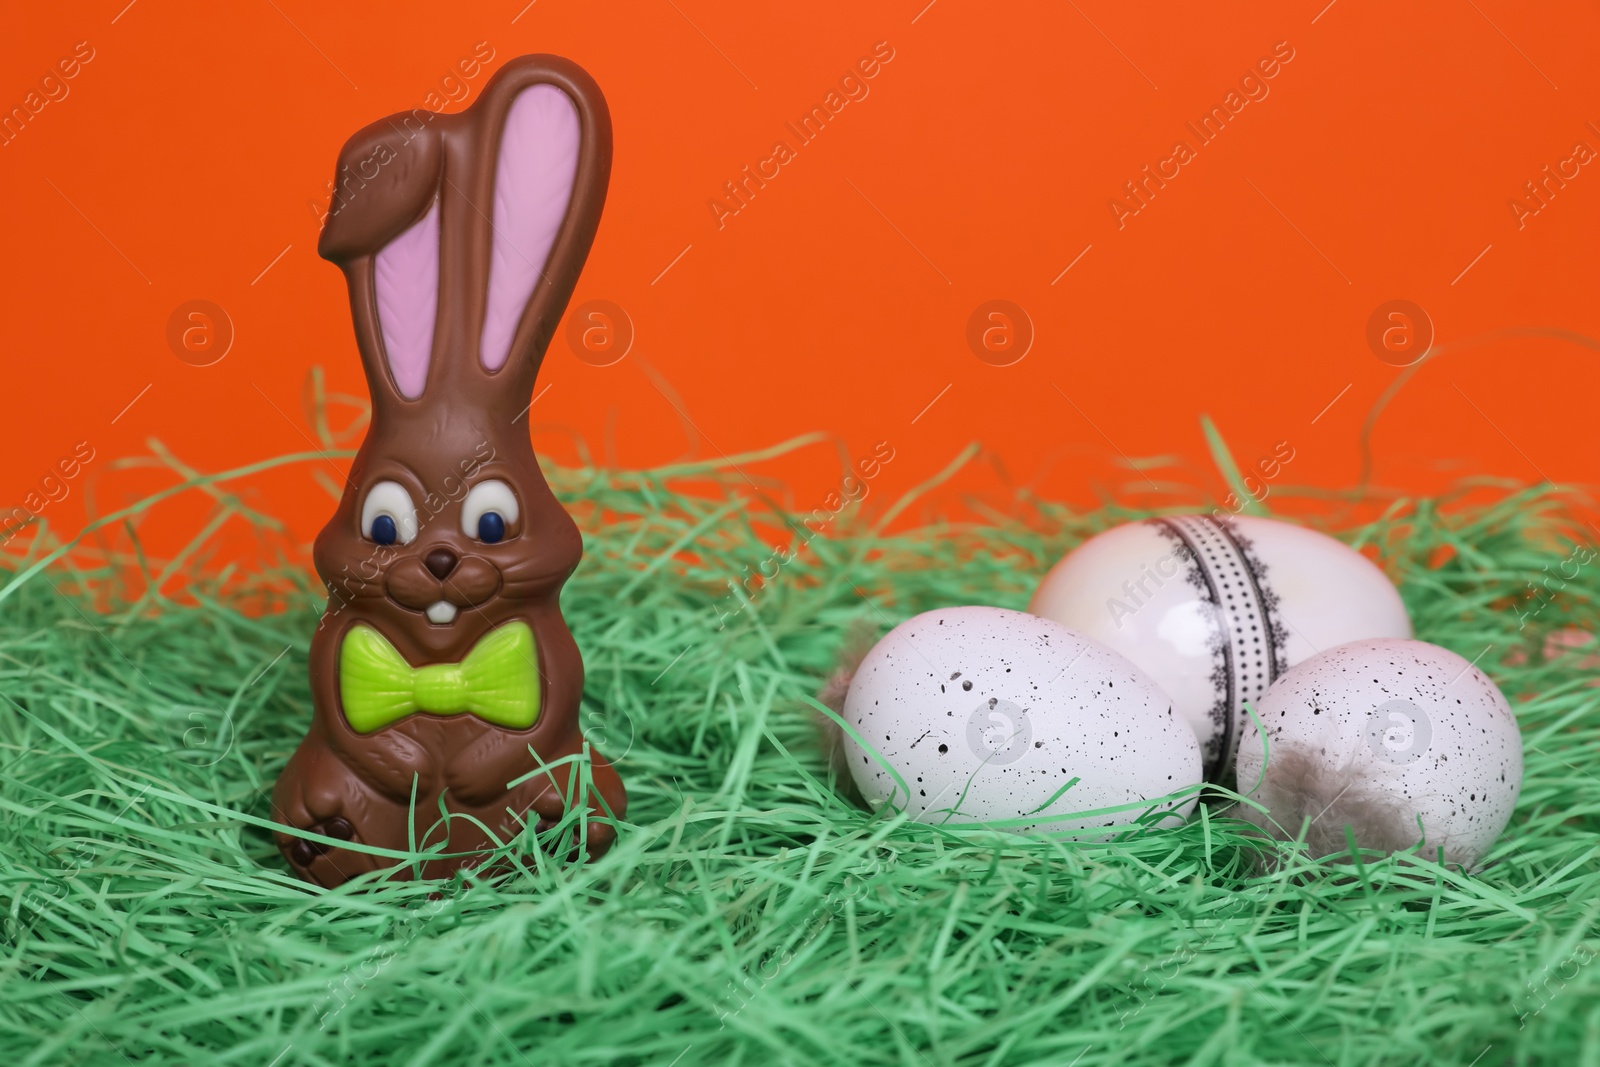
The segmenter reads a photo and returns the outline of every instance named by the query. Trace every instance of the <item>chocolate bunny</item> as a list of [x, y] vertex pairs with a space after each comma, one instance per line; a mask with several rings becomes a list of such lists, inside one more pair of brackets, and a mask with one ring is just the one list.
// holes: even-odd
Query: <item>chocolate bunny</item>
[[[582, 556], [581, 536], [542, 478], [524, 420], [541, 360], [589, 251], [601, 213], [611, 162], [611, 123], [601, 91], [584, 71], [560, 57], [534, 54], [510, 61], [486, 84], [479, 100], [460, 114], [401, 113], [362, 129], [342, 149], [318, 252], [346, 274], [356, 336], [372, 399], [372, 421], [334, 516], [315, 541], [314, 562], [331, 595], [309, 655], [314, 720], [273, 790], [274, 816], [283, 826], [399, 851], [444, 844], [444, 855], [421, 864], [423, 877], [444, 877], [531, 823], [543, 832], [572, 807], [584, 807], [579, 833], [591, 857], [609, 846], [626, 801], [620, 778], [592, 749], [592, 790], [576, 796], [584, 741], [578, 723], [583, 661], [560, 611], [558, 594]], [[396, 861], [278, 832], [277, 843], [297, 875], [328, 887]]]

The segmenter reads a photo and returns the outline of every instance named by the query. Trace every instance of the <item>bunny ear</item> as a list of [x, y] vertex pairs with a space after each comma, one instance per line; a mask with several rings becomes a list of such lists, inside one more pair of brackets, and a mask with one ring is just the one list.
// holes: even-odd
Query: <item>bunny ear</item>
[[536, 84], [517, 94], [508, 111], [500, 140], [494, 180], [492, 247], [484, 322], [480, 339], [479, 358], [484, 369], [497, 372], [507, 361], [517, 329], [539, 281], [545, 277], [545, 267], [569, 208], [578, 166], [581, 132], [578, 110], [566, 93], [552, 84]]
[[468, 408], [523, 410], [546, 347], [576, 282], [598, 226], [611, 165], [611, 128], [604, 98], [591, 78], [572, 62], [547, 54], [511, 59], [486, 83], [476, 103], [453, 115], [413, 109], [358, 130], [341, 151], [334, 195], [318, 250], [346, 273], [355, 329], [374, 402], [374, 418], [408, 409], [434, 391]]
[[421, 396], [429, 369], [440, 300], [440, 189], [443, 160], [439, 138], [416, 114], [402, 113], [359, 130], [344, 146], [337, 165], [333, 196], [319, 241], [319, 254], [340, 266], [347, 275], [357, 339], [375, 401], [396, 393], [410, 401]]
[[388, 366], [399, 393], [408, 399], [415, 399], [423, 393], [431, 357], [438, 306], [440, 242], [438, 201], [434, 202], [423, 218], [389, 242], [376, 255], [374, 273], [377, 314]]

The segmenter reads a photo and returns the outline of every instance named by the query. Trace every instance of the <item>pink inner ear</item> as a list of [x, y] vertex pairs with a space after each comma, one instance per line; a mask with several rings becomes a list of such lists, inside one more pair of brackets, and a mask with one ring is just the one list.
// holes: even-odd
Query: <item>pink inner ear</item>
[[562, 90], [543, 83], [521, 92], [509, 108], [499, 152], [494, 189], [493, 236], [486, 313], [480, 344], [480, 363], [493, 372], [505, 365], [516, 329], [542, 272], [571, 200], [580, 142], [580, 124], [575, 106]]
[[438, 302], [439, 256], [439, 212], [437, 200], [425, 216], [379, 251], [374, 265], [378, 315], [387, 359], [397, 387], [403, 396], [413, 400], [423, 393], [430, 361]]

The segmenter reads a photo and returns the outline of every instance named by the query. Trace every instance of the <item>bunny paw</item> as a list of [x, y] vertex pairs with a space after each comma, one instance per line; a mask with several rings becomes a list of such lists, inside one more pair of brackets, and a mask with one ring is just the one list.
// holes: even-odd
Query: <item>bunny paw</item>
[[535, 835], [542, 850], [550, 855], [563, 857], [567, 862], [576, 862], [585, 857], [593, 861], [607, 852], [616, 839], [615, 829], [610, 822], [591, 818], [585, 827], [574, 826], [565, 833], [551, 834], [559, 820], [541, 817], [534, 826]]

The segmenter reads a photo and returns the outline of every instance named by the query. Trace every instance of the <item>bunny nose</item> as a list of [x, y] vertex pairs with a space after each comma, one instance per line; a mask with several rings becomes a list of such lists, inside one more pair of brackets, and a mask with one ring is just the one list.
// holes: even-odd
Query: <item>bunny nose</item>
[[428, 570], [433, 574], [436, 579], [443, 580], [451, 573], [458, 561], [457, 555], [447, 547], [440, 547], [428, 552], [423, 561]]

